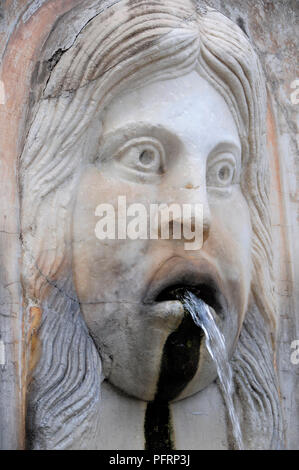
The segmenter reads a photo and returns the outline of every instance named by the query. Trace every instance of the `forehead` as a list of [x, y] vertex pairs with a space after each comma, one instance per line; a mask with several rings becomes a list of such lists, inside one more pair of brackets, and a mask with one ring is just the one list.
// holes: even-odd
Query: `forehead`
[[139, 122], [145, 123], [151, 126], [162, 127], [177, 135], [183, 142], [195, 145], [208, 152], [220, 142], [229, 142], [240, 148], [240, 141], [237, 129], [232, 113], [222, 96], [210, 84], [195, 71], [187, 75], [146, 85], [137, 89], [124, 91], [112, 100], [108, 107], [104, 118], [103, 127], [104, 134], [112, 132]]

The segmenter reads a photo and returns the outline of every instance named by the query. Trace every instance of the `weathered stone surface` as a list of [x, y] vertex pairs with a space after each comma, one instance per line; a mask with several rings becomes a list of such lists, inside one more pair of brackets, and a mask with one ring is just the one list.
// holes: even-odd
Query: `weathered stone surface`
[[[144, 448], [143, 425], [146, 413], [146, 401], [155, 398], [164, 343], [183, 318], [180, 303], [139, 310], [146, 288], [160, 282], [157, 269], [170, 259], [160, 277], [181, 283], [206, 274], [214, 262], [220, 273], [221, 289], [229, 305], [222, 328], [231, 352], [236, 381], [236, 401], [247, 448], [280, 448], [283, 428], [286, 448], [298, 448], [299, 432], [298, 365], [291, 363], [291, 343], [299, 338], [298, 311], [298, 140], [296, 92], [298, 41], [296, 34], [298, 7], [297, 1], [216, 1], [190, 3], [178, 0], [156, 1], [158, 20], [141, 1], [3, 1], [0, 13], [0, 47], [2, 59], [0, 73], [1, 191], [0, 240], [0, 326], [3, 345], [0, 391], [1, 448], [23, 448], [27, 421], [27, 445], [34, 448]], [[204, 244], [199, 256], [184, 250], [176, 240], [159, 241], [159, 245], [138, 241], [99, 242], [94, 235], [95, 207], [101, 202], [114, 203], [120, 193], [130, 202], [201, 202], [204, 207]], [[228, 448], [233, 446], [220, 393], [213, 382], [215, 374], [207, 353], [201, 347], [200, 360], [194, 378], [170, 406], [175, 448]], [[156, 166], [149, 180], [127, 171], [127, 160], [134, 155], [123, 148], [125, 138], [137, 153], [146, 151], [161, 156], [161, 141], [172, 157], [181, 144], [184, 150], [172, 159], [169, 175], [159, 182]], [[241, 190], [233, 195], [215, 187], [210, 152], [215, 147], [233, 162], [235, 175], [240, 175]], [[223, 146], [221, 133], [234, 139], [243, 152], [242, 159]], [[253, 44], [265, 73], [268, 100], [266, 122], [263, 81], [258, 64], [246, 38]], [[245, 35], [223, 18], [207, 12], [207, 4], [222, 12], [243, 30]], [[263, 144], [266, 131], [272, 183], [267, 184], [268, 173]], [[196, 74], [194, 64], [201, 40], [206, 47]], [[142, 46], [123, 34], [122, 21], [135, 34]], [[284, 424], [277, 392], [275, 367], [279, 378]], [[231, 70], [223, 69], [215, 58], [216, 54]], [[140, 17], [144, 32], [132, 24]], [[99, 401], [100, 383], [104, 377], [103, 392]], [[114, 152], [118, 166], [108, 160]], [[147, 30], [142, 13], [152, 25]], [[277, 360], [272, 358], [271, 336]], [[168, 7], [169, 19], [160, 15]], [[255, 392], [244, 384], [255, 383]], [[202, 29], [195, 33], [197, 18]], [[265, 195], [270, 187], [270, 206]], [[208, 173], [201, 176], [207, 161]], [[126, 79], [129, 72], [137, 78]], [[180, 27], [179, 35], [171, 30]], [[175, 10], [179, 20], [171, 16]]]

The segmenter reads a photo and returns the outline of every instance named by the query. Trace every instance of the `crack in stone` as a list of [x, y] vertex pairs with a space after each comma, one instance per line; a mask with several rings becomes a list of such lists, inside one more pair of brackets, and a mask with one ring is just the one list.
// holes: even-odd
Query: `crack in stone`
[[[50, 69], [50, 73], [45, 86], [43, 90], [42, 96], [44, 96], [42, 99], [45, 100], [56, 99], [58, 96], [47, 96], [46, 98], [44, 95], [51, 77], [51, 73], [61, 58], [63, 54], [70, 50], [74, 45], [77, 39], [87, 25], [103, 12], [104, 10], [112, 7], [122, 0], [117, 0], [107, 7], [88, 20], [75, 37], [73, 42], [67, 49], [63, 49], [59, 48], [52, 56], [47, 62], [50, 63], [54, 61], [54, 66]], [[76, 89], [62, 90], [59, 96], [71, 94], [79, 90], [83, 89], [100, 78], [104, 76], [104, 75], [118, 66], [118, 63], [112, 66], [105, 69], [104, 70], [101, 75], [85, 84], [80, 86]], [[182, 19], [183, 22], [188, 23], [192, 21], [195, 17], [199, 13], [203, 15], [207, 13], [207, 9], [197, 4], [195, 8], [193, 13], [187, 16]], [[163, 39], [173, 32], [171, 31], [165, 33], [158, 38], [153, 40], [153, 44], [157, 44], [163, 37]], [[58, 60], [56, 60], [56, 54], [58, 54]]]

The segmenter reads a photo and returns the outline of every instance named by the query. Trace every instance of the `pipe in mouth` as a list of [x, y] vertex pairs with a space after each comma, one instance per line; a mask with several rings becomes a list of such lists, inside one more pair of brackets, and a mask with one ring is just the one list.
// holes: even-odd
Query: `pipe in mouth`
[[175, 300], [179, 301], [184, 305], [184, 300], [187, 292], [191, 292], [193, 294], [199, 299], [213, 309], [218, 316], [223, 320], [224, 314], [221, 304], [218, 300], [218, 296], [215, 288], [209, 285], [205, 284], [200, 284], [196, 286], [192, 285], [183, 285], [175, 285], [169, 286], [161, 291], [156, 297], [155, 302], [173, 301]]
[[[184, 314], [181, 322], [178, 328], [168, 336], [167, 340], [164, 346], [161, 363], [159, 379], [156, 392], [155, 401], [164, 402], [168, 402], [173, 400], [178, 397], [194, 376], [197, 370], [199, 362], [200, 347], [204, 334], [203, 330], [195, 324], [189, 311], [184, 308]], [[202, 289], [195, 287], [176, 285], [167, 288], [160, 292], [155, 301], [162, 302], [172, 300], [179, 300], [184, 306], [184, 298], [187, 291], [191, 291], [200, 298], [202, 294]]]

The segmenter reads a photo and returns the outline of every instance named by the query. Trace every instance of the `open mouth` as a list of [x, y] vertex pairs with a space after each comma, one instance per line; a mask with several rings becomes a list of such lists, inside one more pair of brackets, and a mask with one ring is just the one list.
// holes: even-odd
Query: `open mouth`
[[144, 300], [144, 304], [160, 304], [161, 308], [163, 302], [176, 301], [183, 303], [184, 297], [187, 291], [191, 292], [198, 298], [214, 310], [219, 320], [224, 320], [228, 307], [227, 301], [220, 287], [222, 284], [220, 277], [213, 265], [209, 263], [194, 263], [178, 257], [174, 257], [163, 264], [155, 274], [153, 279], [148, 288]]
[[180, 323], [176, 329], [170, 334], [165, 342], [161, 360], [159, 380], [157, 386], [155, 401], [172, 401], [178, 398], [195, 375], [199, 365], [201, 347], [204, 342], [204, 332], [202, 328], [196, 325], [184, 301], [188, 293], [191, 293], [214, 310], [216, 316], [215, 321], [221, 323], [225, 316], [226, 308], [226, 301], [219, 287], [219, 283], [213, 272], [203, 271], [191, 264], [182, 263], [176, 259], [173, 264], [168, 263], [157, 273], [149, 289], [145, 302], [162, 311], [165, 304], [165, 312], [173, 302], [174, 309], [178, 302], [183, 306]]
[[157, 294], [155, 298], [155, 302], [174, 301], [179, 301], [184, 302], [185, 297], [187, 292], [193, 293], [196, 297], [200, 299], [214, 310], [218, 314], [221, 319], [224, 315], [224, 313], [221, 302], [219, 300], [219, 295], [215, 287], [210, 285], [204, 284], [200, 284], [196, 286], [192, 285], [184, 284], [175, 284], [169, 286], [162, 290]]
[[[169, 335], [164, 346], [161, 364], [159, 379], [156, 392], [155, 401], [161, 402], [166, 402], [171, 401], [177, 398], [194, 376], [198, 367], [201, 343], [204, 337], [204, 333], [202, 329], [195, 324], [189, 311], [185, 308], [184, 301], [187, 291], [191, 292], [191, 289], [181, 285], [174, 285], [162, 290], [156, 298], [155, 303], [174, 301], [180, 301], [184, 308], [184, 313], [181, 321], [177, 329]], [[192, 288], [192, 292], [199, 297], [199, 292], [196, 288]]]
[[184, 306], [184, 300], [186, 296], [187, 292], [190, 292], [210, 307], [212, 307], [213, 310], [222, 321], [224, 318], [224, 312], [225, 312], [223, 300], [221, 298], [221, 294], [214, 285], [210, 285], [202, 283], [197, 285], [190, 284], [184, 283], [186, 284], [173, 284], [168, 286], [157, 293], [154, 299], [155, 303], [159, 302], [180, 301]]

